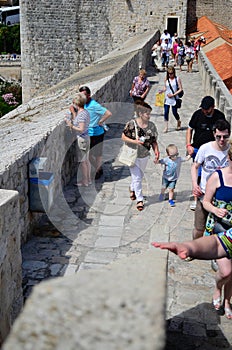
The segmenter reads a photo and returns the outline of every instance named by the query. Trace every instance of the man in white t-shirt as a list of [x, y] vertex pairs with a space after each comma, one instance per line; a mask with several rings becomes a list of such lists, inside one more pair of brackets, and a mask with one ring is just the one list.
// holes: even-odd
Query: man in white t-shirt
[[169, 62], [169, 58], [171, 53], [172, 46], [170, 42], [169, 43], [169, 39], [166, 38], [161, 44], [161, 55], [162, 67], [167, 67]]
[[[193, 234], [193, 239], [199, 238], [203, 235], [205, 228], [206, 221], [208, 213], [203, 207], [202, 202], [203, 197], [205, 192], [206, 183], [211, 174], [216, 170], [224, 167], [228, 166], [227, 156], [228, 154], [228, 141], [230, 136], [231, 128], [230, 123], [225, 120], [217, 120], [213, 128], [213, 132], [215, 140], [204, 144], [200, 147], [198, 151], [191, 169], [192, 183], [193, 193], [197, 198], [197, 203], [195, 213], [194, 225]], [[198, 168], [202, 165], [201, 180], [198, 186]]]
[[165, 40], [166, 39], [168, 39], [168, 41], [171, 41], [171, 37], [170, 34], [169, 34], [167, 29], [165, 29], [160, 38], [162, 44]]

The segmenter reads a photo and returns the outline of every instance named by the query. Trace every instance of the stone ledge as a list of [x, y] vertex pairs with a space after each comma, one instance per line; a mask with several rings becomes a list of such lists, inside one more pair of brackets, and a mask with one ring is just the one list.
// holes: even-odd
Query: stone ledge
[[2, 350], [21, 349], [35, 350], [56, 349], [64, 349], [75, 350], [79, 348], [89, 350], [133, 349], [156, 350], [164, 349], [165, 343], [165, 318], [166, 296], [166, 276], [167, 254], [157, 250], [150, 250], [145, 253], [121, 260], [110, 265], [105, 270], [82, 270], [74, 277], [65, 277], [42, 283], [35, 287], [25, 306], [24, 311], [16, 321], [11, 333]]

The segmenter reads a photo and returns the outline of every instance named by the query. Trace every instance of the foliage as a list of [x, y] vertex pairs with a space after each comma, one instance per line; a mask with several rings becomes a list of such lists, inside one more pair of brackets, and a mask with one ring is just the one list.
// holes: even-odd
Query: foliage
[[13, 110], [16, 107], [14, 106], [10, 106], [7, 104], [5, 102], [1, 96], [0, 97], [0, 117], [1, 117]]
[[3, 52], [20, 54], [21, 51], [20, 46], [20, 25], [18, 24], [10, 26], [8, 26], [0, 24], [0, 52]]
[[6, 82], [0, 85], [0, 117], [1, 117], [14, 109], [19, 105], [22, 103], [22, 89], [20, 84]]

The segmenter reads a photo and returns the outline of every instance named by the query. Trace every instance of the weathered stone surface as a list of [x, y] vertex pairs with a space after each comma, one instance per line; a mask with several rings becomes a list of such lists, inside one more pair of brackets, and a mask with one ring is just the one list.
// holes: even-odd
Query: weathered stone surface
[[22, 280], [22, 267], [21, 269], [22, 258], [20, 246], [20, 232], [18, 223], [19, 219], [19, 199], [18, 192], [14, 191], [0, 189], [0, 316], [0, 345], [8, 334], [14, 321], [18, 315], [23, 305]]
[[[145, 253], [132, 257], [110, 265], [108, 269], [102, 270], [81, 270], [74, 279], [73, 276], [42, 283], [34, 289], [32, 295], [28, 300], [23, 313], [15, 323], [11, 336], [2, 349], [7, 350], [14, 349], [17, 343], [17, 349], [33, 349], [42, 350], [66, 348], [70, 350], [83, 349], [89, 350], [94, 349], [133, 349], [160, 350], [164, 348], [165, 334], [164, 319], [166, 279], [165, 275], [166, 265], [166, 254], [150, 251]], [[33, 320], [29, 317], [33, 314]]]

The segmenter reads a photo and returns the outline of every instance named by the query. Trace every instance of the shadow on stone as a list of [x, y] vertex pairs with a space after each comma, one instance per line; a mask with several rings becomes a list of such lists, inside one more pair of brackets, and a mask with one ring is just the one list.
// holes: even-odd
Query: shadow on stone
[[192, 350], [196, 349], [209, 350], [232, 349], [231, 346], [219, 327], [220, 321], [220, 315], [216, 313], [211, 304], [207, 303], [203, 303], [186, 311], [166, 321], [166, 343], [165, 350]]

